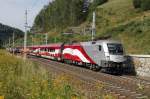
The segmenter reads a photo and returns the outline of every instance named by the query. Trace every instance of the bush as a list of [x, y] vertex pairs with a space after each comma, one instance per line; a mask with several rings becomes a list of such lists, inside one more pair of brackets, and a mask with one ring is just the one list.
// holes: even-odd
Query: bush
[[94, 0], [94, 2], [97, 6], [102, 4], [108, 1], [109, 0]]
[[141, 8], [141, 0], [133, 0], [133, 4], [135, 8]]
[[150, 0], [133, 0], [133, 4], [135, 8], [141, 8], [143, 11], [150, 10], [150, 7], [149, 3], [150, 5]]
[[141, 5], [141, 9], [145, 11], [148, 10], [150, 10], [150, 0], [142, 0]]

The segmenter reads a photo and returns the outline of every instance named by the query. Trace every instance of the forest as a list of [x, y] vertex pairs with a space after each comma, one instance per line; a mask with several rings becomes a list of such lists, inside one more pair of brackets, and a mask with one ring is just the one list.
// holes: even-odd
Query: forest
[[88, 0], [56, 0], [54, 1], [49, 3], [48, 5], [44, 6], [44, 7], [36, 17], [33, 25], [32, 30], [38, 31], [45, 32], [49, 31], [53, 29], [56, 29], [56, 31], [61, 31], [67, 27], [76, 26], [77, 26], [86, 20], [90, 12], [97, 6], [106, 2], [108, 1], [106, 0], [94, 0], [94, 3], [91, 4]]
[[19, 29], [8, 26], [0, 23], [0, 46], [1, 48], [4, 43], [8, 43], [9, 42], [9, 38], [12, 38], [10, 40], [12, 41], [13, 32], [15, 35], [15, 39], [23, 37], [24, 33], [23, 35], [23, 31], [19, 30]]

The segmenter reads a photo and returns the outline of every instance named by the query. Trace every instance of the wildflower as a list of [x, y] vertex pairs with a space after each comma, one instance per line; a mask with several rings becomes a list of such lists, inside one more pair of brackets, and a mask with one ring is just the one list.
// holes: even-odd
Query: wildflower
[[4, 99], [4, 96], [0, 96], [0, 99]]
[[115, 99], [112, 95], [108, 94], [106, 95], [105, 96], [104, 94], [103, 99]]
[[42, 84], [46, 89], [47, 84], [48, 86], [48, 81], [47, 80], [43, 80], [42, 83]]
[[140, 83], [137, 84], [139, 90], [143, 90], [144, 89], [144, 85], [143, 85]]
[[71, 99], [78, 99], [78, 96], [76, 94], [72, 94], [71, 97]]
[[95, 85], [96, 88], [99, 89], [103, 89], [104, 88], [104, 84], [101, 82], [97, 82]]

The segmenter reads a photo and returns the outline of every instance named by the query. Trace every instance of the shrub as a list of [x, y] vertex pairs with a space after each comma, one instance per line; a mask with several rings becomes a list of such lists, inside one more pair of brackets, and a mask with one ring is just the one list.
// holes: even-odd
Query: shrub
[[133, 0], [133, 4], [135, 8], [141, 8], [141, 0]]
[[143, 11], [150, 10], [150, 0], [142, 0], [141, 4], [141, 8]]
[[94, 2], [96, 5], [100, 5], [108, 1], [109, 0], [94, 0]]
[[135, 8], [141, 8], [143, 11], [150, 10], [150, 7], [149, 3], [150, 5], [150, 0], [133, 0], [133, 4]]

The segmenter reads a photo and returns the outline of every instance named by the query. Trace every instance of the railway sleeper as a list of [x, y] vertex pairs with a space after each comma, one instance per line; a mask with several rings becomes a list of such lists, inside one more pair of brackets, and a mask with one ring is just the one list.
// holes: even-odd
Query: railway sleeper
[[131, 92], [130, 90], [122, 89], [115, 89], [112, 87], [113, 88], [109, 88], [109, 92], [115, 94], [113, 93], [118, 94], [120, 94], [120, 96], [125, 96], [129, 98], [134, 99], [138, 96], [138, 97], [141, 96], [142, 96], [142, 94], [138, 94], [135, 92]]

